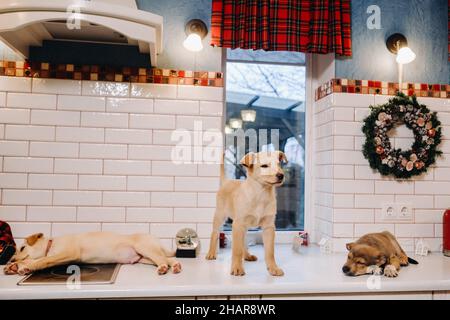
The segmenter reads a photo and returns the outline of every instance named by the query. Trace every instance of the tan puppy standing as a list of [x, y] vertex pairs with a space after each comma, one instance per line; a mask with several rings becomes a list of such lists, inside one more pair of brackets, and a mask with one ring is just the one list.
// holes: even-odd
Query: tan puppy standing
[[165, 274], [171, 266], [174, 273], [179, 273], [182, 265], [173, 258], [174, 253], [170, 252], [163, 248], [157, 239], [148, 234], [121, 235], [110, 232], [91, 232], [79, 234], [57, 237], [50, 239], [44, 237], [42, 233], [35, 234], [26, 238], [24, 244], [19, 248], [11, 259], [10, 263], [4, 267], [5, 274], [18, 274], [22, 275], [50, 267], [72, 263], [84, 263], [88, 264], [101, 263], [113, 263], [132, 264], [136, 263], [153, 264], [157, 266], [157, 272], [160, 274]]
[[245, 241], [245, 236], [248, 229], [254, 227], [261, 227], [263, 231], [263, 239], [265, 251], [265, 261], [270, 275], [281, 276], [285, 273], [276, 265], [274, 254], [275, 222], [276, 208], [277, 209], [275, 188], [282, 185], [284, 181], [284, 173], [281, 167], [281, 161], [287, 162], [285, 154], [280, 151], [269, 152], [249, 153], [240, 162], [247, 170], [247, 179], [243, 181], [239, 180], [224, 180], [224, 171], [222, 163], [221, 186], [217, 194], [217, 204], [214, 218], [209, 251], [205, 259], [209, 260], [216, 259], [217, 243], [220, 228], [227, 217], [233, 218], [232, 231], [232, 258], [231, 275], [240, 276], [245, 274], [242, 260], [255, 261], [257, 257], [249, 253]]

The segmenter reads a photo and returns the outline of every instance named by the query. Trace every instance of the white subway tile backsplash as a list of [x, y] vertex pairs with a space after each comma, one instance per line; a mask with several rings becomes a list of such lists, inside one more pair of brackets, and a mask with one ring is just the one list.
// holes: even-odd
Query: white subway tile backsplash
[[115, 176], [93, 175], [79, 175], [79, 182], [78, 189], [81, 190], [101, 190], [99, 191], [106, 190], [110, 191], [113, 190], [126, 190], [126, 186], [127, 182], [125, 176]]
[[31, 110], [31, 124], [40, 125], [47, 125], [76, 126], [80, 125], [80, 112], [71, 111], [37, 110]]
[[56, 109], [56, 103], [57, 97], [56, 95], [42, 94], [20, 93], [8, 93], [7, 98], [7, 104], [9, 108], [15, 108], [38, 109]]
[[[30, 226], [30, 231], [40, 226], [50, 236], [90, 231], [109, 230], [123, 233], [138, 232], [148, 233], [151, 228], [163, 234], [166, 241], [171, 242], [176, 232], [167, 231], [166, 224], [177, 230], [188, 225], [197, 228], [202, 236], [208, 237], [214, 212], [220, 167], [214, 164], [186, 164], [176, 165], [174, 161], [180, 150], [172, 147], [179, 142], [171, 139], [177, 125], [193, 129], [195, 121], [200, 121], [202, 126], [199, 130], [216, 129], [221, 132], [223, 107], [223, 88], [208, 88], [184, 86], [180, 89], [175, 85], [136, 84], [46, 79], [21, 79], [7, 84], [6, 92], [0, 92], [1, 119], [0, 132], [0, 194], [0, 218], [16, 223], [24, 223], [22, 227]], [[216, 142], [217, 148], [221, 150], [222, 141]], [[189, 146], [190, 141], [182, 141], [183, 146]], [[203, 140], [204, 146], [211, 143]]]
[[28, 124], [30, 121], [30, 110], [23, 109], [1, 108], [0, 109], [0, 121], [4, 124]]
[[25, 189], [27, 186], [27, 174], [25, 173], [0, 173], [0, 188], [6, 188]]
[[432, 182], [424, 181], [416, 181], [415, 184], [415, 194], [442, 195], [447, 195], [449, 194], [450, 186], [450, 181], [445, 182], [439, 181]]
[[332, 206], [335, 208], [353, 208], [354, 206], [354, 199], [355, 195], [351, 194], [335, 194], [333, 195], [332, 196]]
[[215, 208], [216, 206], [216, 193], [201, 193], [201, 192], [197, 194], [197, 203], [198, 207], [211, 207]]
[[40, 206], [30, 206], [27, 210], [27, 221], [46, 222], [69, 222], [76, 221], [76, 207], [62, 207]]
[[218, 102], [204, 101], [200, 101], [200, 113], [201, 115], [214, 116], [222, 116], [224, 108], [224, 104], [222, 101]]
[[450, 197], [447, 193], [447, 195], [438, 196], [434, 196], [434, 207], [439, 209], [443, 209], [450, 208]]
[[415, 209], [415, 223], [442, 223], [443, 221], [443, 210], [431, 210]]
[[103, 194], [103, 206], [124, 206], [135, 207], [150, 206], [150, 192], [109, 192], [104, 191]]
[[44, 93], [57, 94], [80, 95], [81, 93], [81, 81], [73, 80], [68, 80], [46, 79], [38, 79], [34, 78], [33, 80], [32, 89], [33, 93]]
[[27, 156], [28, 154], [29, 143], [24, 141], [0, 141], [0, 154], [3, 156]]
[[173, 99], [177, 98], [177, 86], [164, 84], [141, 84], [133, 83], [131, 85], [131, 89], [130, 96], [135, 97], [144, 98]]
[[196, 207], [197, 203], [197, 194], [193, 192], [152, 192], [151, 197], [151, 206], [154, 207]]
[[0, 76], [0, 89], [1, 91], [12, 92], [31, 92], [31, 78], [12, 77], [6, 76]]
[[355, 232], [354, 236], [356, 237], [360, 237], [368, 233], [375, 233], [379, 232], [388, 231], [394, 234], [394, 225], [392, 224], [358, 224], [358, 223], [354, 225], [355, 227]]
[[391, 195], [373, 195], [375, 194], [367, 195], [357, 195], [359, 194], [355, 195], [355, 208], [376, 208], [381, 209], [385, 203], [394, 203], [394, 195], [390, 194]]
[[155, 99], [154, 110], [155, 113], [164, 114], [176, 114], [180, 115], [193, 114], [199, 114], [199, 101], [179, 100], [158, 100], [160, 99], [156, 100]]
[[55, 127], [45, 126], [21, 125], [5, 125], [5, 139], [12, 140], [26, 140], [49, 141], [55, 141]]
[[190, 228], [196, 230], [196, 227], [195, 223], [152, 223], [150, 226], [150, 233], [154, 236], [164, 238], [175, 238], [176, 235], [179, 230], [186, 228]]
[[102, 226], [102, 231], [113, 232], [121, 234], [148, 234], [150, 228], [149, 224], [145, 223], [103, 223]]
[[78, 143], [50, 142], [30, 142], [30, 156], [41, 157], [50, 157], [63, 158], [78, 157]]
[[82, 81], [82, 89], [81, 94], [84, 96], [100, 96], [123, 97], [128, 97], [130, 93], [130, 84], [128, 83], [111, 82], [91, 81]]
[[5, 221], [12, 222], [21, 221], [25, 221], [26, 219], [26, 206], [7, 206], [4, 205], [0, 206], [0, 220]]
[[142, 176], [150, 175], [151, 171], [151, 162], [149, 161], [120, 160], [104, 160], [104, 174], [133, 175], [144, 175]]
[[127, 159], [127, 145], [111, 144], [94, 144], [80, 143], [80, 158], [99, 159]]
[[105, 129], [101, 128], [92, 128], [70, 127], [56, 127], [56, 141], [67, 142], [104, 142], [105, 136]]
[[35, 158], [27, 157], [29, 158], [21, 157], [4, 157], [3, 170], [6, 172], [13, 172], [36, 173], [49, 173], [53, 172], [53, 159], [49, 158]]
[[174, 209], [170, 208], [145, 207], [147, 208], [126, 208], [126, 221], [129, 222], [173, 222], [173, 210]]
[[102, 192], [98, 191], [71, 191], [55, 190], [53, 193], [53, 205], [60, 206], [58, 205], [67, 206], [100, 206], [102, 203]]
[[146, 176], [129, 176], [127, 183], [127, 190], [132, 191], [174, 191], [174, 186], [173, 177], [168, 177]]
[[333, 216], [333, 222], [358, 223], [374, 223], [374, 213], [373, 209], [334, 209]]
[[93, 112], [81, 112], [81, 126], [91, 127], [112, 128], [128, 128], [128, 114], [113, 113]]
[[89, 174], [101, 174], [103, 170], [103, 164], [102, 160], [75, 159], [55, 159], [54, 170], [55, 173], [66, 173]]
[[378, 194], [414, 194], [414, 182], [410, 181], [375, 181], [375, 193]]
[[28, 189], [51, 189], [72, 190], [77, 190], [77, 185], [78, 177], [75, 175], [51, 174], [29, 174], [28, 183]]
[[353, 237], [354, 232], [353, 234], [354, 225], [350, 223], [345, 224], [339, 223], [337, 223], [333, 225], [333, 236], [336, 237]]
[[94, 232], [101, 231], [101, 224], [99, 223], [83, 223], [78, 222], [74, 223], [53, 223], [52, 226], [52, 236], [54, 237], [66, 235], [71, 234], [76, 234], [90, 232]]
[[178, 88], [177, 99], [195, 100], [199, 100], [218, 101], [220, 102], [224, 100], [224, 88], [220, 87], [209, 87], [199, 86], [179, 85]]
[[197, 176], [197, 164], [179, 164], [168, 161], [152, 161], [152, 175], [171, 176]]
[[154, 114], [150, 115], [140, 114], [130, 114], [130, 128], [147, 129], [175, 129], [175, 116], [169, 115], [158, 115]]
[[2, 203], [6, 205], [51, 205], [52, 199], [52, 191], [44, 190], [15, 190], [3, 189]]
[[6, 105], [6, 92], [0, 92], [0, 107], [5, 107]]
[[125, 222], [126, 211], [124, 207], [79, 207], [77, 211], [77, 221], [82, 222]]
[[84, 111], [91, 111], [89, 112], [97, 111], [101, 111], [99, 112], [105, 111], [106, 99], [103, 97], [88, 97], [84, 96], [62, 95], [58, 95], [57, 108], [61, 110]]
[[152, 144], [152, 130], [124, 129], [105, 129], [105, 142], [108, 143], [136, 144]]
[[106, 106], [106, 112], [129, 113], [141, 113], [145, 114], [149, 113], [153, 113], [154, 107], [154, 101], [150, 99], [121, 98], [108, 98]]
[[39, 233], [43, 233], [45, 236], [50, 237], [51, 235], [51, 223], [31, 222], [11, 222], [10, 225], [12, 231], [13, 229], [13, 236], [16, 238], [25, 238], [33, 234]]
[[333, 183], [333, 191], [336, 193], [344, 193], [359, 194], [357, 193], [365, 194], [369, 194], [374, 193], [374, 181], [366, 180], [334, 180]]
[[432, 224], [396, 224], [395, 227], [395, 235], [398, 237], [434, 237], [434, 225]]
[[211, 178], [212, 177], [175, 177], [175, 191], [193, 191], [212, 192], [217, 191], [219, 187], [219, 178], [215, 177]]
[[214, 214], [215, 210], [214, 208], [174, 208], [174, 222], [209, 222], [213, 221]]

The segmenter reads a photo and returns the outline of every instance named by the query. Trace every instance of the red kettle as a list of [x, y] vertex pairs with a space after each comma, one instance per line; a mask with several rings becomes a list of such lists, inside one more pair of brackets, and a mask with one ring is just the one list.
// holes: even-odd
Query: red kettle
[[450, 209], [447, 209], [444, 214], [443, 217], [443, 252], [445, 256], [449, 256], [450, 258]]

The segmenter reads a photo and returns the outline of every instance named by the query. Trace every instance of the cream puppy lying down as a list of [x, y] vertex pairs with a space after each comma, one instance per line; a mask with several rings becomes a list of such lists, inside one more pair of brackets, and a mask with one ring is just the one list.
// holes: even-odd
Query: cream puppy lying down
[[170, 267], [175, 274], [181, 272], [181, 264], [173, 258], [174, 253], [167, 250], [161, 246], [158, 239], [148, 234], [121, 235], [109, 232], [91, 232], [87, 233], [50, 238], [46, 238], [42, 233], [35, 234], [26, 238], [23, 245], [19, 248], [4, 269], [5, 274], [16, 274], [25, 275], [37, 270], [48, 268], [54, 266], [72, 263], [82, 263], [86, 264], [103, 263], [114, 263], [129, 264], [140, 263], [156, 265], [158, 274], [166, 274]]

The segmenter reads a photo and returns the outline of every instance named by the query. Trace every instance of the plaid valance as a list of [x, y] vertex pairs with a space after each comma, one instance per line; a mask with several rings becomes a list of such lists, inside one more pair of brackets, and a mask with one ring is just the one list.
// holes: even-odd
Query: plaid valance
[[212, 18], [211, 23], [212, 45], [226, 48], [261, 49], [269, 51], [294, 51], [326, 54], [330, 52], [346, 56], [351, 56], [351, 13], [350, 0], [212, 0]]

